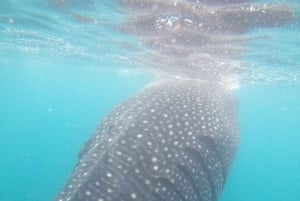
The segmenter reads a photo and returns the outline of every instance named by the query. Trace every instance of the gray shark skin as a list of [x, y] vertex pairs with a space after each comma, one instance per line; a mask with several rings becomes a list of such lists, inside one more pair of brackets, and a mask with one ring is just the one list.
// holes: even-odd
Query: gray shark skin
[[193, 80], [168, 79], [157, 81], [147, 86], [136, 95], [115, 108], [106, 116], [90, 139], [81, 150], [78, 163], [67, 183], [55, 200], [60, 201], [194, 201], [213, 201], [217, 200], [224, 185], [231, 165], [238, 146], [239, 141], [237, 115], [237, 104], [231, 90], [215, 82], [205, 82]]

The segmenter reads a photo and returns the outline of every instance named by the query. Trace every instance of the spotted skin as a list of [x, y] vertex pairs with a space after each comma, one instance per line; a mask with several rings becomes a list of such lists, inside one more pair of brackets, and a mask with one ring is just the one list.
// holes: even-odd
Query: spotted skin
[[225, 182], [238, 145], [238, 130], [236, 112], [236, 102], [230, 90], [216, 83], [187, 80], [172, 79], [174, 80], [162, 80], [154, 82], [141, 91], [135, 96], [115, 108], [106, 116], [93, 135], [81, 151], [79, 161], [67, 183], [55, 200], [60, 201], [131, 201], [135, 200], [144, 201], [212, 201], [217, 200]]

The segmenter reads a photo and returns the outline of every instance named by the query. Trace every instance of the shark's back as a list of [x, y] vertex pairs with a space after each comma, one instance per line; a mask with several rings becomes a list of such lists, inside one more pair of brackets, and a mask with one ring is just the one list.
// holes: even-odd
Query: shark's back
[[108, 114], [81, 152], [79, 162], [64, 189], [57, 198], [58, 201], [115, 201], [144, 200], [155, 201], [166, 200], [202, 200], [207, 201], [216, 200], [223, 187], [238, 144], [238, 135], [236, 111], [236, 102], [233, 97], [230, 90], [216, 83], [210, 83], [198, 81], [172, 79], [171, 80], [158, 81], [150, 85], [133, 97], [117, 107]]

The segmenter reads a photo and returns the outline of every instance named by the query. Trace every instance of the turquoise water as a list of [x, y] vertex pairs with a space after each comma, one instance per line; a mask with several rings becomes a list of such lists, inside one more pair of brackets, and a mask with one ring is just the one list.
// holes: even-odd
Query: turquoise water
[[239, 109], [241, 136], [239, 151], [228, 181], [222, 196], [221, 200], [226, 201], [244, 200], [245, 201], [263, 201], [267, 200], [280, 201], [286, 200], [293, 201], [299, 200], [300, 196], [300, 177], [299, 173], [300, 167], [300, 160], [299, 156], [300, 150], [300, 120], [299, 116], [300, 108], [299, 104], [300, 98], [300, 85], [276, 84], [278, 85], [255, 85], [240, 88], [237, 92], [239, 103]]
[[[72, 5], [58, 7], [49, 1], [27, 0], [21, 1], [6, 0], [0, 2], [0, 178], [0, 201], [50, 201], [64, 184], [77, 160], [77, 154], [82, 144], [92, 133], [99, 121], [112, 107], [131, 96], [156, 77], [152, 73], [142, 68], [142, 63], [136, 56], [144, 49], [135, 38], [116, 32], [113, 25], [121, 22], [123, 15], [117, 12], [118, 6], [116, 0], [105, 3], [89, 1], [83, 5], [81, 0], [73, 1]], [[253, 68], [247, 79], [236, 91], [239, 102], [239, 111], [241, 138], [239, 151], [221, 198], [222, 201], [267, 201], [298, 201], [300, 197], [300, 117], [300, 77], [299, 54], [300, 38], [297, 18], [290, 25], [274, 30], [254, 30], [248, 35], [272, 35], [269, 39], [249, 42], [248, 46], [249, 50], [243, 60], [250, 63]], [[96, 18], [98, 23], [87, 23], [76, 20], [73, 13]], [[289, 1], [293, 7], [295, 13], [299, 13], [297, 1]]]

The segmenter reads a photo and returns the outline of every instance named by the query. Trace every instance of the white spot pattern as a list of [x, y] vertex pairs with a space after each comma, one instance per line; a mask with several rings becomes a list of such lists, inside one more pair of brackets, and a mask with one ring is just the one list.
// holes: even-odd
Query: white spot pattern
[[235, 101], [228, 90], [215, 83], [206, 83], [198, 81], [168, 80], [155, 83], [146, 88], [135, 97], [118, 106], [107, 116], [96, 130], [94, 135], [85, 146], [79, 162], [65, 188], [58, 197], [57, 201], [75, 200], [82, 201], [121, 201], [124, 196], [129, 200], [157, 200], [153, 192], [164, 200], [177, 200], [181, 198], [191, 201], [201, 200], [206, 201], [215, 200], [221, 192], [236, 150], [238, 142], [238, 132], [236, 116]]

